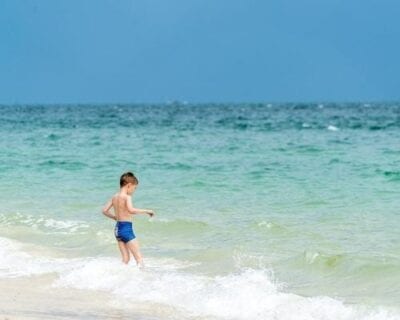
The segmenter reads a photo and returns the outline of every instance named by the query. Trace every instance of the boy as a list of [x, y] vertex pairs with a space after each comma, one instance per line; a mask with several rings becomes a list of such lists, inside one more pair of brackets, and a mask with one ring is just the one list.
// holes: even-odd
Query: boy
[[[120, 191], [117, 193], [107, 202], [102, 211], [106, 216], [117, 221], [114, 231], [122, 257], [122, 262], [126, 264], [130, 261], [130, 256], [129, 252], [131, 252], [135, 259], [138, 266], [143, 268], [143, 260], [139, 248], [139, 244], [133, 231], [131, 219], [131, 214], [148, 214], [151, 218], [154, 214], [153, 210], [133, 208], [132, 203], [131, 196], [134, 192], [139, 182], [132, 172], [126, 172], [120, 176]], [[112, 206], [114, 209], [114, 214], [109, 212]]]

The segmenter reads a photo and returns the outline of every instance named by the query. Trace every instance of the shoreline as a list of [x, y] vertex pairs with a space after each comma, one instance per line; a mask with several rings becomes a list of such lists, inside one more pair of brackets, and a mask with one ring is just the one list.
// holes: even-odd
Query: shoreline
[[[143, 305], [131, 303], [132, 299], [113, 297], [106, 291], [57, 287], [52, 285], [58, 276], [54, 273], [45, 275], [13, 278], [0, 278], [0, 320], [39, 320], [54, 319], [58, 320], [77, 319], [89, 320], [100, 319], [120, 320], [129, 319], [142, 320], [179, 319], [205, 320], [222, 319], [211, 315], [191, 315], [181, 313], [179, 309], [168, 305], [158, 304]], [[389, 307], [385, 313], [380, 307], [368, 315], [373, 319], [377, 316], [377, 319], [397, 319], [397, 311]], [[313, 309], [317, 307], [309, 304], [310, 299], [334, 302], [330, 297], [296, 297], [292, 294], [286, 294], [295, 304], [299, 299], [304, 299], [303, 303]], [[357, 315], [356, 309], [352, 310], [351, 303], [333, 310], [331, 316], [338, 316], [342, 312]], [[365, 312], [358, 314], [362, 319], [369, 318]], [[277, 315], [285, 316], [278, 307]], [[271, 304], [277, 298], [271, 295]], [[325, 309], [325, 306], [320, 306], [314, 310]], [[338, 306], [341, 302], [337, 301], [332, 306]], [[342, 313], [343, 319], [347, 319], [346, 315]]]
[[124, 310], [117, 308], [110, 303], [110, 298], [103, 292], [85, 290], [68, 288], [55, 288], [50, 285], [56, 279], [56, 275], [46, 275], [44, 276], [36, 276], [4, 279], [0, 279], [0, 320], [29, 320], [52, 319], [122, 319], [130, 317], [144, 319], [143, 317], [136, 314], [132, 314], [130, 310]]

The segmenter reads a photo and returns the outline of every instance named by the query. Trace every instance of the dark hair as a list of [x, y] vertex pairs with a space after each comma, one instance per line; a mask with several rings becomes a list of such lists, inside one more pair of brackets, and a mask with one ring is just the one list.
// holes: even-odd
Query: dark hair
[[139, 183], [137, 178], [136, 178], [132, 172], [127, 172], [123, 174], [122, 174], [120, 178], [120, 187], [122, 187], [129, 183], [134, 183], [132, 184], [137, 185]]

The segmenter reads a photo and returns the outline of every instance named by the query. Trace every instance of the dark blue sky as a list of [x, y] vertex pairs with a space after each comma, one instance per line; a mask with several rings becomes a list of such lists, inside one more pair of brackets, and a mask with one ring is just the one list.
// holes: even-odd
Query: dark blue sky
[[400, 1], [378, 0], [143, 0], [0, 0], [0, 103], [148, 102], [164, 102], [170, 100], [197, 102], [231, 102], [340, 101], [367, 101], [400, 100]]

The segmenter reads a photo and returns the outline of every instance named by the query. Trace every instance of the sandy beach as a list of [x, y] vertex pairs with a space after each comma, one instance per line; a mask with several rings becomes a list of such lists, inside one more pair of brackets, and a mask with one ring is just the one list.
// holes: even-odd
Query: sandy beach
[[0, 320], [28, 320], [53, 319], [144, 319], [128, 311], [119, 309], [111, 304], [106, 293], [52, 287], [51, 284], [56, 277], [50, 275], [45, 276], [4, 279], [0, 280]]

